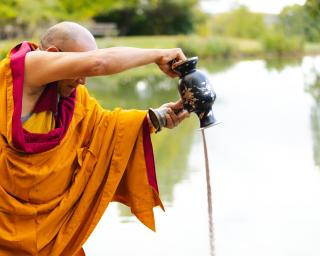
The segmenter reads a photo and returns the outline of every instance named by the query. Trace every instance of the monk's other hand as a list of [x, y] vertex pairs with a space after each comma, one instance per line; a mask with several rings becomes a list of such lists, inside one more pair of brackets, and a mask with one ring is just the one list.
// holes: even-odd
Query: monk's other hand
[[163, 72], [169, 76], [173, 78], [178, 76], [178, 74], [172, 70], [172, 66], [175, 66], [186, 59], [186, 57], [182, 50], [179, 48], [176, 48], [172, 49], [161, 49], [160, 52], [160, 56], [156, 62], [156, 63]]
[[180, 101], [167, 103], [161, 106], [161, 108], [167, 108], [166, 119], [166, 126], [164, 127], [171, 129], [177, 126], [185, 119], [190, 116], [190, 113], [187, 111], [183, 109], [183, 105], [181, 100], [178, 100]]

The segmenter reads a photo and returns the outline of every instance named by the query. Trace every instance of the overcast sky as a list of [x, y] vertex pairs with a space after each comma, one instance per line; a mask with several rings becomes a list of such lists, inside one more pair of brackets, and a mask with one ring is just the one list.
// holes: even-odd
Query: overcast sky
[[251, 11], [256, 12], [271, 13], [275, 14], [280, 13], [283, 7], [290, 5], [297, 4], [303, 5], [306, 0], [202, 0], [201, 5], [205, 12], [216, 13], [225, 12], [237, 6], [242, 5], [246, 5]]

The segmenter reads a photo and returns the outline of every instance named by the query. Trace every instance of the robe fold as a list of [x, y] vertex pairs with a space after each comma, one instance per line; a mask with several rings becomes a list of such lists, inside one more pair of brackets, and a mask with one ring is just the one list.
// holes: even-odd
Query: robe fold
[[53, 116], [47, 115], [38, 115], [28, 121], [30, 130], [23, 128], [20, 120], [21, 116], [24, 64], [24, 56], [36, 46], [25, 42], [13, 49], [0, 64], [0, 256], [49, 255], [61, 255], [70, 256], [80, 252], [82, 246], [97, 224], [111, 200], [126, 204], [142, 223], [151, 229], [155, 230], [153, 207], [160, 205], [163, 209], [158, 193], [149, 127], [146, 118], [146, 111], [117, 109], [110, 111], [103, 109], [88, 93], [84, 86], [79, 85], [70, 97], [66, 97], [59, 101], [55, 115], [55, 127], [46, 133], [36, 133], [37, 129], [30, 129]]

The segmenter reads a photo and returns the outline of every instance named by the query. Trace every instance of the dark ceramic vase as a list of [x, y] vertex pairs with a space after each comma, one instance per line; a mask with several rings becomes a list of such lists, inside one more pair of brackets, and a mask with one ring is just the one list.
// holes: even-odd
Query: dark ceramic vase
[[[200, 128], [204, 129], [212, 126], [218, 124], [218, 123], [213, 114], [212, 107], [216, 98], [216, 94], [212, 89], [210, 83], [208, 79], [204, 73], [196, 69], [196, 66], [198, 61], [198, 57], [192, 57], [180, 63], [172, 69], [180, 76], [178, 89], [183, 103], [183, 108], [190, 112], [195, 112], [200, 120]], [[167, 108], [162, 108], [154, 109], [150, 108], [148, 112], [151, 121], [157, 132], [166, 126], [166, 118]]]
[[213, 125], [217, 124], [217, 120], [215, 118], [213, 114], [212, 107], [216, 98], [216, 94], [212, 89], [209, 80], [206, 75], [202, 72], [196, 69], [196, 66], [198, 62], [198, 57], [192, 57], [181, 63], [173, 68], [173, 69], [180, 77], [178, 89], [182, 100], [184, 108], [189, 112], [195, 112], [200, 120], [200, 128], [206, 128]]

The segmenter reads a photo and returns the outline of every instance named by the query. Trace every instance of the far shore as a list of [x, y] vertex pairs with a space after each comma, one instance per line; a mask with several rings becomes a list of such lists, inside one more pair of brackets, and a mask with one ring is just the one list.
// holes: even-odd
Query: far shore
[[[262, 42], [260, 40], [237, 38], [215, 37], [203, 37], [195, 35], [178, 35], [174, 36], [141, 36], [119, 37], [97, 38], [98, 47], [103, 48], [117, 46], [125, 46], [147, 48], [174, 48], [178, 47], [183, 49], [188, 56], [196, 55], [204, 59], [234, 60], [252, 58], [291, 58], [300, 57], [304, 55], [316, 55], [320, 54], [320, 42], [317, 43], [305, 42], [300, 50], [288, 51], [284, 48], [280, 53], [276, 51], [266, 51], [263, 46]], [[18, 39], [11, 39], [9, 40], [0, 40], [0, 58], [4, 57], [10, 48], [24, 40]], [[37, 40], [31, 40], [28, 41], [32, 41], [37, 42]]]

